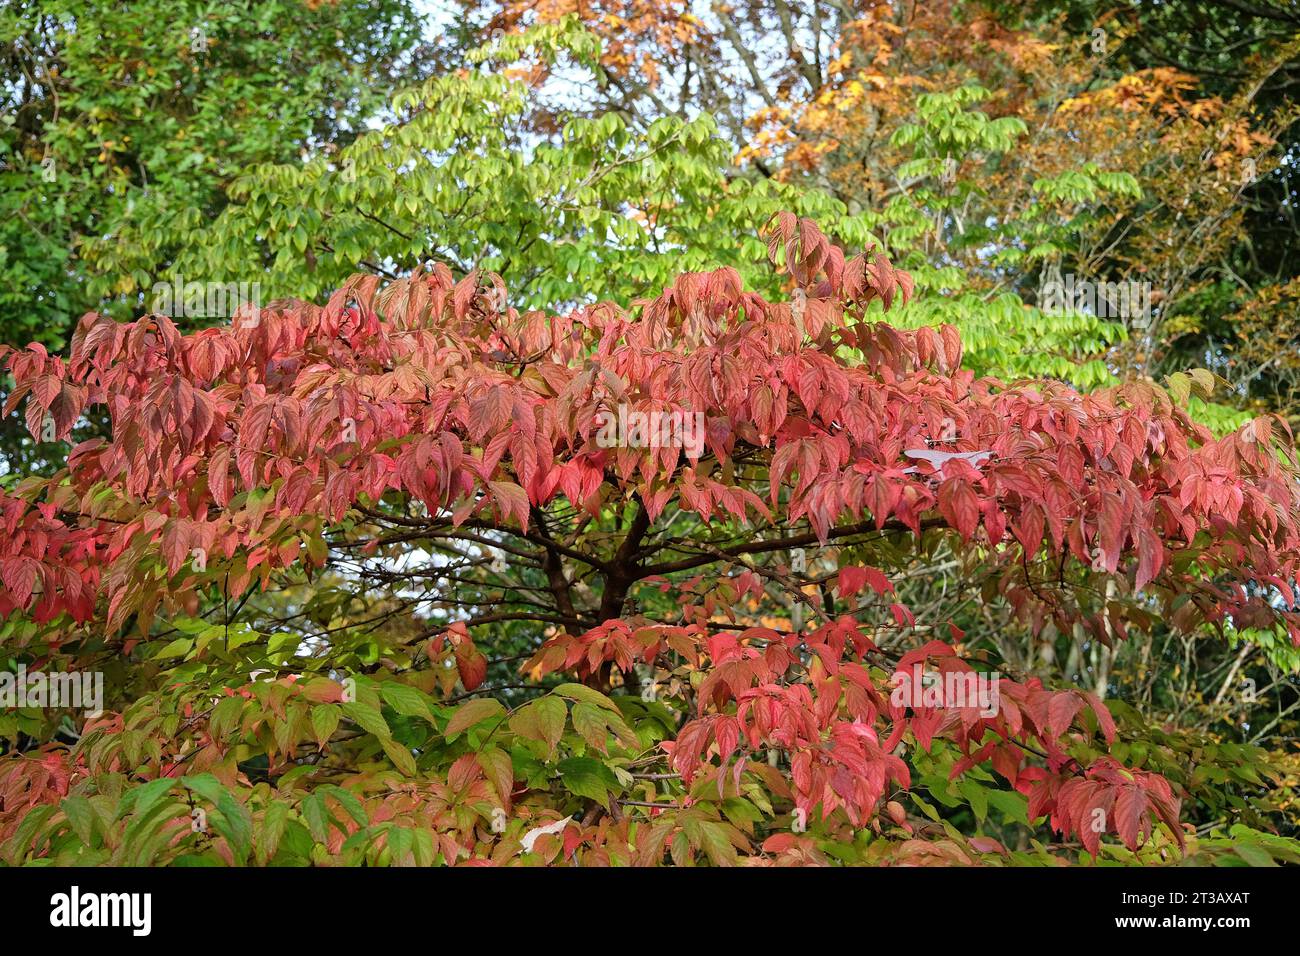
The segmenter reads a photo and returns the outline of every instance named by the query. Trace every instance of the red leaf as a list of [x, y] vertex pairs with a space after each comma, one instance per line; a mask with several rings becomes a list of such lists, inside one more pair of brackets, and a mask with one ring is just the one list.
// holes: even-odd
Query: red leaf
[[471, 691], [480, 686], [486, 677], [487, 665], [487, 659], [470, 641], [466, 640], [457, 645], [454, 652], [458, 670], [462, 683], [467, 691]]
[[980, 517], [979, 502], [973, 487], [963, 479], [954, 478], [943, 481], [939, 488], [939, 508], [946, 521], [961, 534], [963, 538], [969, 539], [978, 525]]

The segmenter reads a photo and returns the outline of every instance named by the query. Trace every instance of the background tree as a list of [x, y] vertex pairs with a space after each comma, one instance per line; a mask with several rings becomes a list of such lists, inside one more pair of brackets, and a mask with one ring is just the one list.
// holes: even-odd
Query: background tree
[[[1192, 364], [1208, 364], [1246, 390], [1259, 374], [1226, 360], [1215, 340], [1198, 331], [1208, 301], [1231, 304], [1240, 288], [1238, 258], [1256, 183], [1277, 175], [1276, 137], [1289, 122], [1285, 111], [1257, 112], [1253, 94], [1286, 57], [1276, 51], [1250, 68], [1258, 81], [1241, 91], [1200, 89], [1194, 76], [1166, 67], [1134, 69], [1122, 53], [1132, 33], [1126, 20], [1104, 19], [1104, 25], [1031, 20], [983, 2], [802, 4], [797, 14], [786, 4], [713, 5], [706, 14], [661, 5], [485, 4], [485, 25], [510, 29], [575, 15], [607, 43], [599, 71], [609, 78], [587, 104], [641, 118], [687, 110], [666, 100], [744, 114], [724, 124], [739, 169], [828, 191], [854, 212], [872, 209], [867, 221], [923, 289], [937, 292], [897, 319], [904, 326], [949, 321], [962, 329], [974, 367], [1007, 375], [1053, 375], [1087, 388], [1109, 381], [1113, 373], [1158, 378]], [[1095, 282], [1140, 283], [1150, 291], [1151, 309], [1136, 318], [1041, 307], [1046, 276], [1064, 272]], [[1238, 426], [1245, 418], [1221, 407], [1197, 411], [1219, 429]], [[536, 122], [551, 123], [554, 109], [539, 103]]]
[[337, 150], [322, 150], [309, 159], [249, 168], [231, 187], [232, 202], [201, 233], [182, 221], [155, 235], [132, 234], [112, 248], [113, 272], [127, 272], [155, 254], [152, 242], [175, 248], [176, 266], [204, 276], [230, 262], [245, 262], [243, 275], [259, 276], [267, 300], [289, 295], [326, 296], [362, 264], [393, 278], [439, 261], [461, 275], [476, 268], [498, 271], [517, 292], [521, 305], [549, 307], [608, 299], [627, 305], [638, 297], [657, 294], [681, 268], [724, 262], [751, 278], [767, 278], [764, 247], [752, 225], [786, 206], [824, 219], [830, 232], [847, 242], [862, 243], [870, 236], [864, 221], [821, 192], [752, 177], [726, 176], [730, 150], [707, 114], [688, 121], [665, 115], [638, 132], [615, 114], [562, 119], [545, 137], [529, 127], [542, 98], [538, 71], [561, 67], [575, 74], [592, 68], [600, 51], [595, 37], [568, 20], [474, 50], [463, 69], [396, 94], [391, 107], [395, 118]]
[[[316, 2], [281, 0], [218, 6], [191, 1], [121, 3], [43, 1], [7, 3], [0, 12], [0, 99], [0, 341], [19, 345], [36, 340], [58, 349], [67, 344], [81, 314], [100, 309], [124, 318], [141, 314], [144, 292], [176, 275], [176, 246], [166, 238], [178, 223], [197, 234], [229, 202], [228, 188], [250, 164], [293, 159], [323, 142], [339, 146], [349, 143], [385, 105], [390, 89], [428, 74], [435, 52], [421, 40], [421, 20], [407, 0]], [[224, 261], [190, 280], [225, 282], [238, 280], [245, 265]], [[129, 265], [112, 252], [126, 240], [139, 244]], [[7, 429], [6, 458], [20, 454], [12, 427]]]

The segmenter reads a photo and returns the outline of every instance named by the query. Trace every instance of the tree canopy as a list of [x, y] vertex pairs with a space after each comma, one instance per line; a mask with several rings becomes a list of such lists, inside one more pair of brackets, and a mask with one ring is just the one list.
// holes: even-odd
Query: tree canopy
[[[632, 313], [607, 304], [556, 315], [510, 307], [498, 276], [455, 277], [441, 264], [387, 284], [358, 275], [321, 306], [292, 301], [187, 337], [165, 317], [84, 319], [66, 363], [34, 346], [9, 360], [32, 427], [50, 419], [61, 438], [89, 402], [111, 409], [113, 437], [74, 448], [65, 473], [22, 484], [4, 499], [7, 631], [37, 658], [79, 670], [99, 656], [132, 653], [122, 710], [87, 721], [73, 752], [56, 745], [7, 764], [8, 853], [140, 863], [211, 854], [228, 862], [318, 859], [323, 854], [391, 862], [576, 858], [592, 862], [823, 858], [829, 842], [849, 861], [1055, 860], [1057, 853], [959, 833], [921, 795], [955, 787], [982, 821], [994, 799], [1009, 818], [1038, 819], [1085, 849], [1165, 861], [1185, 847], [1179, 797], [1159, 771], [1123, 765], [1110, 751], [1125, 738], [1096, 694], [994, 674], [1000, 705], [900, 696], [915, 665], [978, 679], [982, 655], [965, 651], [960, 598], [918, 619], [893, 582], [938, 548], [980, 568], [980, 591], [1035, 634], [1080, 625], [1108, 644], [1138, 639], [1164, 620], [1189, 631], [1230, 620], [1297, 633], [1295, 613], [1266, 599], [1300, 570], [1300, 502], [1290, 441], [1265, 420], [1218, 440], [1159, 387], [1126, 385], [1084, 396], [1064, 384], [1005, 384], [962, 370], [960, 338], [952, 326], [898, 332], [879, 314], [911, 297], [912, 279], [877, 252], [848, 257], [807, 220], [780, 214], [767, 237], [771, 256], [798, 294], [784, 303], [747, 290], [735, 269], [686, 274]], [[601, 439], [610, 415], [701, 415], [699, 443]], [[302, 603], [288, 596], [277, 635], [235, 619], [228, 602], [284, 573], [300, 581]], [[517, 699], [486, 683], [496, 645], [479, 629], [506, 622], [534, 638]], [[186, 803], [198, 800], [217, 822], [213, 832], [191, 831]], [[909, 823], [903, 799], [933, 814], [937, 826]], [[371, 593], [367, 621], [353, 620], [352, 604]], [[130, 779], [140, 762], [158, 769], [150, 783]]]
[[[1263, 865], [1298, 862], [1300, 489], [1295, 443], [1291, 185], [1295, 49], [1282, 14], [1180, 1], [1102, 17], [1072, 2], [657, 3], [463, 2], [431, 29], [413, 4], [269, 0], [237, 7], [22, 3], [0, 13], [11, 121], [0, 127], [3, 419], [0, 522], [0, 861], [12, 865]], [[100, 680], [92, 705], [65, 693], [79, 674]], [[221, 292], [217, 310], [187, 307], [191, 288]]]

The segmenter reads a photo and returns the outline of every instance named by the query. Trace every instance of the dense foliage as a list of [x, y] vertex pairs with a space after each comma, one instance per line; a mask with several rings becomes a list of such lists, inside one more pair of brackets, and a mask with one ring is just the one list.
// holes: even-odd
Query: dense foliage
[[[19, 0], [0, 7], [0, 339], [17, 345], [36, 340], [56, 349], [66, 347], [81, 315], [92, 308], [126, 318], [137, 315], [150, 288], [186, 267], [176, 260], [178, 235], [194, 236], [229, 202], [229, 188], [250, 164], [293, 161], [320, 142], [343, 145], [355, 139], [395, 85], [410, 82], [428, 72], [418, 18], [406, 0], [306, 4], [293, 0], [214, 5], [190, 0], [120, 3], [95, 0]], [[257, 279], [257, 263], [229, 258], [203, 280], [234, 281]], [[32, 457], [14, 443], [11, 428], [0, 435], [0, 450], [10, 457]], [[124, 245], [134, 251], [128, 263], [118, 257]]]
[[[17, 2], [0, 11], [6, 114], [0, 127], [0, 456], [0, 860], [7, 864], [1266, 864], [1298, 861], [1300, 646], [1294, 303], [1295, 14], [1286, 4], [1141, 3], [1103, 14], [1070, 0], [682, 3], [462, 0], [439, 7], [349, 0], [263, 0], [234, 6]], [[1096, 297], [1062, 305], [1060, 278], [1141, 291], [1136, 311]], [[102, 709], [54, 698], [56, 676], [102, 677]], [[242, 290], [214, 310], [185, 308], [184, 283]], [[11, 677], [52, 674], [40, 696], [11, 705]]]
[[[911, 279], [876, 252], [847, 257], [810, 222], [784, 213], [773, 224], [768, 247], [796, 294], [780, 303], [746, 290], [734, 269], [685, 274], [634, 313], [607, 304], [556, 315], [508, 308], [500, 279], [473, 273], [458, 281], [441, 265], [382, 286], [374, 276], [351, 279], [323, 307], [292, 301], [187, 337], [158, 315], [125, 324], [87, 315], [66, 363], [35, 345], [9, 359], [29, 423], [64, 435], [89, 403], [110, 409], [113, 437], [73, 448], [65, 473], [22, 483], [4, 502], [5, 640], [60, 670], [105, 666], [113, 675], [108, 713], [85, 722], [73, 746], [43, 746], [5, 761], [6, 858], [149, 863], [170, 861], [603, 862], [867, 861], [894, 862], [1057, 861], [1078, 852], [1172, 862], [1188, 848], [1181, 807], [1199, 796], [1153, 769], [1177, 754], [1117, 722], [1098, 696], [1018, 675], [993, 677], [1001, 703], [987, 709], [942, 682], [908, 698], [914, 666], [946, 676], [989, 666], [963, 647], [961, 602], [919, 620], [894, 591], [938, 547], [982, 568], [984, 597], [1036, 633], [1080, 625], [1106, 644], [1139, 639], [1164, 620], [1185, 631], [1230, 620], [1300, 634], [1295, 613], [1268, 598], [1300, 572], [1300, 503], [1290, 442], [1265, 419], [1218, 441], [1159, 387], [1130, 385], [1085, 396], [1060, 383], [1005, 384], [964, 372], [955, 329], [896, 331], [878, 313], [911, 296]], [[602, 412], [703, 413], [701, 443], [601, 441]], [[276, 620], [239, 620], [251, 588], [291, 580]], [[503, 647], [519, 650], [526, 681], [510, 695], [487, 678]], [[1293, 855], [1293, 847], [1246, 829], [1252, 853]], [[933, 804], [966, 806], [976, 827], [965, 834]], [[1127, 767], [1115, 750], [1148, 755]]]

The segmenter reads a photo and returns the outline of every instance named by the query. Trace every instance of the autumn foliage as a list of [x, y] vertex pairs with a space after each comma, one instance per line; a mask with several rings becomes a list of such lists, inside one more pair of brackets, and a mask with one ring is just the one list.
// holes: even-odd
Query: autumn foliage
[[[500, 278], [433, 268], [392, 282], [358, 275], [322, 305], [287, 300], [237, 315], [231, 326], [183, 334], [163, 315], [122, 323], [87, 314], [65, 359], [35, 345], [7, 356], [28, 426], [64, 437], [87, 408], [107, 410], [113, 435], [72, 448], [64, 471], [4, 494], [0, 565], [5, 642], [45, 669], [107, 670], [112, 688], [104, 714], [86, 719], [75, 739], [0, 759], [0, 850], [7, 860], [164, 862], [195, 856], [241, 862], [520, 863], [976, 863], [1089, 860], [1103, 852], [1172, 863], [1189, 850], [1180, 812], [1187, 788], [1111, 754], [1132, 741], [1096, 694], [996, 672], [997, 707], [901, 694], [916, 667], [938, 675], [988, 675], [999, 663], [967, 652], [957, 614], [919, 620], [898, 593], [915, 560], [943, 542], [1018, 627], [1079, 632], [1105, 644], [1142, 639], [1154, 627], [1279, 626], [1300, 642], [1300, 620], [1286, 602], [1300, 571], [1300, 495], [1290, 434], [1268, 417], [1218, 439], [1184, 411], [1185, 390], [1213, 384], [1198, 373], [1179, 394], [1141, 380], [1084, 395], [1057, 381], [1002, 382], [966, 371], [953, 327], [898, 331], [884, 319], [913, 293], [911, 278], [874, 250], [848, 256], [808, 221], [784, 214], [768, 225], [769, 256], [790, 291], [784, 302], [746, 291], [734, 269], [688, 274], [630, 312], [605, 303], [556, 315], [512, 309]], [[705, 415], [704, 448], [601, 446], [599, 416], [619, 409]], [[1010, 846], [972, 824], [1018, 798], [1035, 845]], [[951, 784], [973, 817], [955, 822], [925, 797]]]

